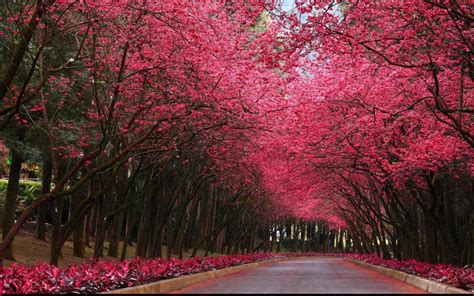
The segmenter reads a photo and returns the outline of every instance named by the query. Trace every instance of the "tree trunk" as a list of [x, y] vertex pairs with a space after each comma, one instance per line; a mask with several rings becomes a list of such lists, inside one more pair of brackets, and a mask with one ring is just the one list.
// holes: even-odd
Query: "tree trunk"
[[62, 231], [61, 233], [62, 219], [62, 213], [64, 205], [64, 200], [60, 199], [53, 202], [54, 207], [53, 212], [53, 219], [52, 232], [50, 246], [50, 264], [58, 266], [58, 262], [60, 257], [62, 257], [61, 248], [62, 245], [60, 241], [61, 241]]
[[127, 249], [132, 236], [132, 232], [135, 225], [135, 209], [131, 207], [127, 213], [127, 220], [126, 233], [124, 239], [120, 259], [124, 261], [127, 257]]
[[143, 204], [142, 213], [141, 217], [137, 236], [136, 255], [138, 257], [146, 257], [149, 235], [149, 228], [150, 212], [149, 214], [150, 208], [150, 194], [146, 194]]
[[59, 258], [62, 257], [61, 252], [62, 247], [64, 243], [63, 238], [63, 234], [61, 230], [59, 229], [60, 230], [56, 232], [54, 236], [54, 239], [51, 240], [50, 253], [50, 264], [56, 266], [60, 265], [59, 264]]
[[146, 224], [147, 235], [148, 235], [147, 241], [146, 258], [155, 258], [155, 245], [157, 237], [154, 230], [159, 228], [160, 215], [159, 211], [160, 196], [159, 192], [159, 188], [152, 189], [152, 195], [149, 204], [149, 216], [148, 220]]
[[95, 238], [97, 231], [97, 218], [100, 205], [100, 201], [98, 201], [91, 211], [90, 230], [89, 236]]
[[75, 228], [73, 235], [73, 255], [77, 257], [84, 258], [85, 256], [84, 232], [84, 218], [81, 219], [81, 220]]
[[197, 197], [193, 202], [192, 206], [190, 207], [192, 208], [190, 216], [185, 238], [186, 240], [184, 245], [183, 248], [185, 252], [188, 252], [192, 244], [193, 238], [196, 223], [197, 211], [198, 213], [199, 200]]
[[[51, 185], [52, 179], [52, 163], [50, 157], [46, 156], [43, 162], [42, 182], [41, 189], [41, 194], [50, 192]], [[48, 205], [42, 205], [38, 210], [38, 215], [36, 229], [36, 238], [42, 240], [46, 241], [46, 214]]]
[[88, 247], [88, 248], [92, 247], [90, 245], [90, 233], [91, 229], [90, 228], [91, 216], [92, 210], [89, 210], [85, 218], [84, 234], [84, 245]]
[[301, 227], [300, 225], [301, 231], [301, 253], [304, 253], [305, 251], [305, 245], [306, 229], [306, 224], [303, 222], [301, 222]]
[[118, 257], [120, 240], [120, 234], [122, 226], [123, 220], [123, 212], [121, 211], [120, 213], [116, 214], [113, 220], [109, 243], [108, 256], [113, 257]]
[[[73, 255], [77, 257], [83, 258], [85, 254], [84, 239], [84, 218], [81, 218], [80, 220], [74, 228], [73, 235]], [[73, 194], [71, 201], [71, 211], [75, 210], [79, 205], [81, 201], [82, 193], [83, 195], [83, 190], [79, 190], [74, 193]], [[70, 216], [71, 218], [72, 214], [72, 212]]]
[[170, 215], [167, 220], [166, 225], [166, 237], [167, 249], [166, 256], [168, 259], [171, 258], [172, 252], [172, 247], [173, 235], [171, 218], [172, 216]]
[[436, 238], [436, 230], [433, 226], [434, 222], [430, 214], [425, 214], [424, 217], [425, 218], [424, 223], [425, 245], [424, 243], [424, 260], [429, 263], [433, 263], [433, 264], [438, 262], [437, 253], [438, 245], [437, 247], [438, 242]]
[[198, 232], [198, 237], [197, 242], [201, 241], [208, 235], [209, 229], [209, 199], [212, 194], [212, 189], [209, 189], [209, 192], [204, 194], [202, 201], [200, 205], [199, 213]]
[[[19, 184], [21, 171], [21, 167], [23, 160], [19, 152], [12, 148], [12, 157], [8, 182], [6, 196], [5, 194], [4, 209], [2, 219], [2, 233], [4, 238], [8, 232], [9, 232], [15, 221], [15, 214], [17, 207], [17, 200], [19, 192]], [[4, 254], [4, 258], [10, 260], [15, 260], [13, 252], [13, 248], [11, 243], [7, 249], [6, 249]]]
[[103, 253], [105, 236], [105, 227], [104, 222], [105, 216], [104, 201], [104, 197], [100, 197], [97, 203], [96, 210], [96, 218], [97, 220], [95, 234], [94, 257], [95, 258], [99, 258], [103, 257]]

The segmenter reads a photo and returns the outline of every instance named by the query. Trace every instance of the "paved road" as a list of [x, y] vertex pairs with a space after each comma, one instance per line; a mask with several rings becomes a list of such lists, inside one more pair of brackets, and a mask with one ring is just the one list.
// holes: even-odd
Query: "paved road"
[[258, 294], [267, 293], [379, 293], [426, 293], [413, 286], [397, 280], [357, 266], [341, 259], [331, 258], [300, 258], [283, 261], [217, 279], [212, 280], [177, 291], [175, 293], [193, 294], [228, 293], [254, 293]]

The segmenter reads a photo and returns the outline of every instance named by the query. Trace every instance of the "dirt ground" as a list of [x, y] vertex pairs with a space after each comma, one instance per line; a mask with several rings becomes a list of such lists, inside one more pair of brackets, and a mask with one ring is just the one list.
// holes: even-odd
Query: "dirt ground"
[[[50, 247], [49, 242], [36, 239], [32, 235], [19, 234], [15, 239], [13, 243], [14, 255], [17, 261], [15, 262], [29, 266], [44, 262], [49, 262], [50, 255]], [[62, 249], [63, 257], [60, 258], [59, 265], [61, 267], [83, 263], [89, 261], [93, 254], [93, 249], [86, 247], [85, 252], [85, 258], [80, 258], [73, 256], [73, 247], [72, 242], [67, 241]], [[135, 258], [135, 246], [128, 246], [127, 251], [127, 258]], [[108, 249], [108, 244], [106, 241], [104, 248], [104, 254], [106, 254]], [[191, 254], [186, 252], [182, 254], [184, 258], [189, 258]], [[105, 257], [104, 260], [118, 260], [117, 258], [109, 257]], [[199, 250], [197, 256], [204, 256], [204, 251]], [[4, 260], [5, 266], [14, 262], [6, 260]], [[163, 253], [166, 253], [166, 246], [163, 246]], [[221, 254], [210, 254], [210, 256], [215, 256]], [[119, 250], [121, 251], [122, 245], [121, 241]]]

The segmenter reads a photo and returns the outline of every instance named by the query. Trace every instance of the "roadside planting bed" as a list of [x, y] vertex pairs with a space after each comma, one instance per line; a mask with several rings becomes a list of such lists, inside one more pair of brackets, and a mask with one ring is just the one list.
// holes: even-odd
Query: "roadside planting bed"
[[382, 259], [375, 255], [359, 254], [291, 253], [280, 254], [272, 253], [257, 253], [251, 254], [235, 255], [203, 258], [199, 257], [184, 260], [176, 259], [136, 259], [118, 262], [90, 260], [90, 263], [75, 265], [60, 269], [47, 264], [41, 264], [31, 267], [15, 264], [8, 267], [3, 267], [0, 272], [0, 293], [18, 293], [22, 294], [41, 293], [49, 294], [56, 293], [97, 293], [135, 286], [186, 275], [209, 271], [280, 257], [335, 257], [352, 259], [408, 273], [469, 291], [474, 291], [474, 270], [470, 268], [462, 268], [449, 265], [424, 263], [413, 260], [399, 261], [395, 259]]

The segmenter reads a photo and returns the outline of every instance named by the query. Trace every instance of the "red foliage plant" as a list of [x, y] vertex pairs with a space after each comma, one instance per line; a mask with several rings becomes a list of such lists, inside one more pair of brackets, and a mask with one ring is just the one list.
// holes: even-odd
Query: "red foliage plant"
[[48, 294], [59, 293], [97, 293], [134, 286], [196, 273], [214, 270], [271, 259], [277, 257], [313, 257], [322, 256], [350, 258], [404, 272], [470, 291], [474, 291], [474, 270], [470, 268], [462, 268], [449, 265], [424, 263], [412, 259], [404, 261], [399, 261], [395, 259], [382, 259], [375, 255], [363, 254], [334, 254], [312, 253], [288, 253], [284, 254], [266, 253], [237, 255], [202, 258], [198, 257], [184, 260], [174, 259], [169, 260], [160, 258], [143, 260], [139, 258], [122, 262], [100, 261], [92, 261], [86, 264], [76, 265], [60, 269], [54, 266], [46, 264], [29, 267], [17, 264], [2, 269], [0, 276], [0, 293], [17, 293], [21, 294], [42, 293]]
[[413, 259], [402, 261], [394, 259], [383, 259], [375, 255], [359, 254], [346, 254], [347, 257], [366, 262], [372, 264], [381, 266], [415, 275], [469, 291], [474, 291], [474, 268], [463, 268], [450, 265], [440, 264], [431, 264], [417, 261]]
[[41, 293], [45, 294], [62, 293], [96, 293], [134, 286], [190, 274], [215, 270], [238, 265], [250, 263], [274, 257], [276, 255], [269, 253], [260, 254], [250, 254], [202, 258], [198, 257], [185, 260], [173, 259], [168, 260], [160, 258], [145, 260], [137, 258], [132, 260], [119, 262], [103, 261], [92, 261], [86, 264], [70, 266], [60, 269], [52, 265], [42, 264], [32, 267], [16, 264], [2, 268], [0, 276], [0, 294], [11, 293], [26, 294]]

